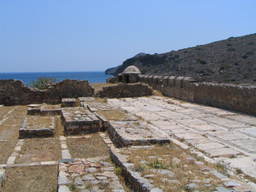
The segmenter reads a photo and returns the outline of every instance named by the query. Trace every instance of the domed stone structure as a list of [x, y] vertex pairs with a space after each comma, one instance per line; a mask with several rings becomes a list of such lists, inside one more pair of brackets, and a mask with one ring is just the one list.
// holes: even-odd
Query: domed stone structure
[[121, 73], [124, 74], [141, 74], [141, 72], [138, 67], [137, 67], [133, 65], [129, 66]]
[[119, 82], [130, 83], [134, 83], [138, 82], [139, 78], [139, 76], [141, 73], [141, 72], [138, 67], [137, 67], [133, 65], [129, 66], [123, 71], [123, 72], [118, 75], [118, 78]]

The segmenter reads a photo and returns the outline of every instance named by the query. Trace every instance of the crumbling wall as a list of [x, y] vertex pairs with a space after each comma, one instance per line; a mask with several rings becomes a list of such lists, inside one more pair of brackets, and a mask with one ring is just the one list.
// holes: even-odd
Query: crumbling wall
[[149, 85], [153, 88], [160, 91], [163, 95], [180, 99], [197, 103], [202, 104], [218, 107], [226, 109], [238, 111], [249, 114], [256, 115], [256, 86], [242, 86], [230, 84], [225, 84], [202, 82], [195, 82], [192, 78], [188, 77], [172, 76], [160, 76], [144, 75], [140, 75], [140, 81]]
[[148, 96], [153, 94], [153, 91], [148, 85], [140, 83], [131, 84], [127, 84], [122, 83], [113, 86], [103, 87], [103, 89], [97, 93], [97, 96], [101, 97], [114, 98], [134, 97]]
[[41, 91], [29, 88], [24, 86], [24, 85], [21, 81], [15, 80], [0, 80], [0, 104], [9, 105], [19, 105], [33, 103], [38, 103], [42, 102], [43, 99], [45, 94], [45, 91]]
[[25, 86], [22, 81], [16, 80], [0, 80], [0, 104], [9, 105], [21, 105], [35, 103], [61, 103], [61, 98], [70, 97], [82, 97], [93, 96], [95, 90], [89, 85], [88, 81], [67, 80], [57, 83], [48, 89], [44, 90], [33, 89]]

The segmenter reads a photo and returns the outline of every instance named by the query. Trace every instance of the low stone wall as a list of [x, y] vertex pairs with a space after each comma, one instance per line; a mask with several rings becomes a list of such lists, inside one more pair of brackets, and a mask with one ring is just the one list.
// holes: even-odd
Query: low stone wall
[[163, 95], [180, 99], [201, 104], [213, 106], [231, 110], [239, 111], [245, 113], [256, 115], [256, 86], [242, 86], [230, 84], [225, 84], [202, 82], [195, 82], [191, 77], [163, 76], [140, 75], [140, 81], [149, 85], [154, 89], [159, 90]]
[[114, 98], [134, 97], [148, 96], [153, 94], [153, 91], [148, 85], [139, 83], [131, 84], [127, 84], [122, 83], [113, 86], [103, 87], [103, 89], [97, 93], [97, 96], [101, 97]]
[[227, 84], [204, 83], [197, 83], [195, 84], [194, 85], [194, 102], [207, 105], [214, 106], [218, 107], [250, 114], [252, 115], [256, 115], [256, 86], [242, 86]]
[[69, 80], [65, 80], [54, 85], [51, 88], [44, 90], [33, 89], [25, 86], [22, 81], [16, 80], [0, 80], [0, 104], [7, 105], [21, 105], [35, 103], [52, 103], [50, 104], [60, 103], [62, 98], [79, 97], [85, 97], [94, 95], [94, 89], [89, 85], [88, 81]]

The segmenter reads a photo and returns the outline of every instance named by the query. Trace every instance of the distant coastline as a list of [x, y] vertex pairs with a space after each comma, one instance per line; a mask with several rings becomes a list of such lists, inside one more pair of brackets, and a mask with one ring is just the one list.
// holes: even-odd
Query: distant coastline
[[36, 80], [37, 78], [44, 77], [53, 78], [57, 80], [57, 81], [61, 81], [65, 79], [83, 80], [87, 80], [91, 83], [104, 83], [109, 76], [110, 78], [110, 75], [108, 75], [103, 72], [13, 72], [9, 73], [5, 72], [1, 72], [3, 73], [0, 73], [0, 80], [5, 79], [14, 79], [23, 81], [26, 85], [30, 85], [32, 81]]

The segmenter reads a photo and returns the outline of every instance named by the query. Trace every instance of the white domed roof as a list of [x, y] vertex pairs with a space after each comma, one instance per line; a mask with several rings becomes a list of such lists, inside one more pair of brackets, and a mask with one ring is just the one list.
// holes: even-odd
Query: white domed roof
[[137, 74], [141, 74], [141, 72], [138, 67], [137, 67], [133, 65], [129, 66], [121, 73], [126, 74], [132, 73]]

